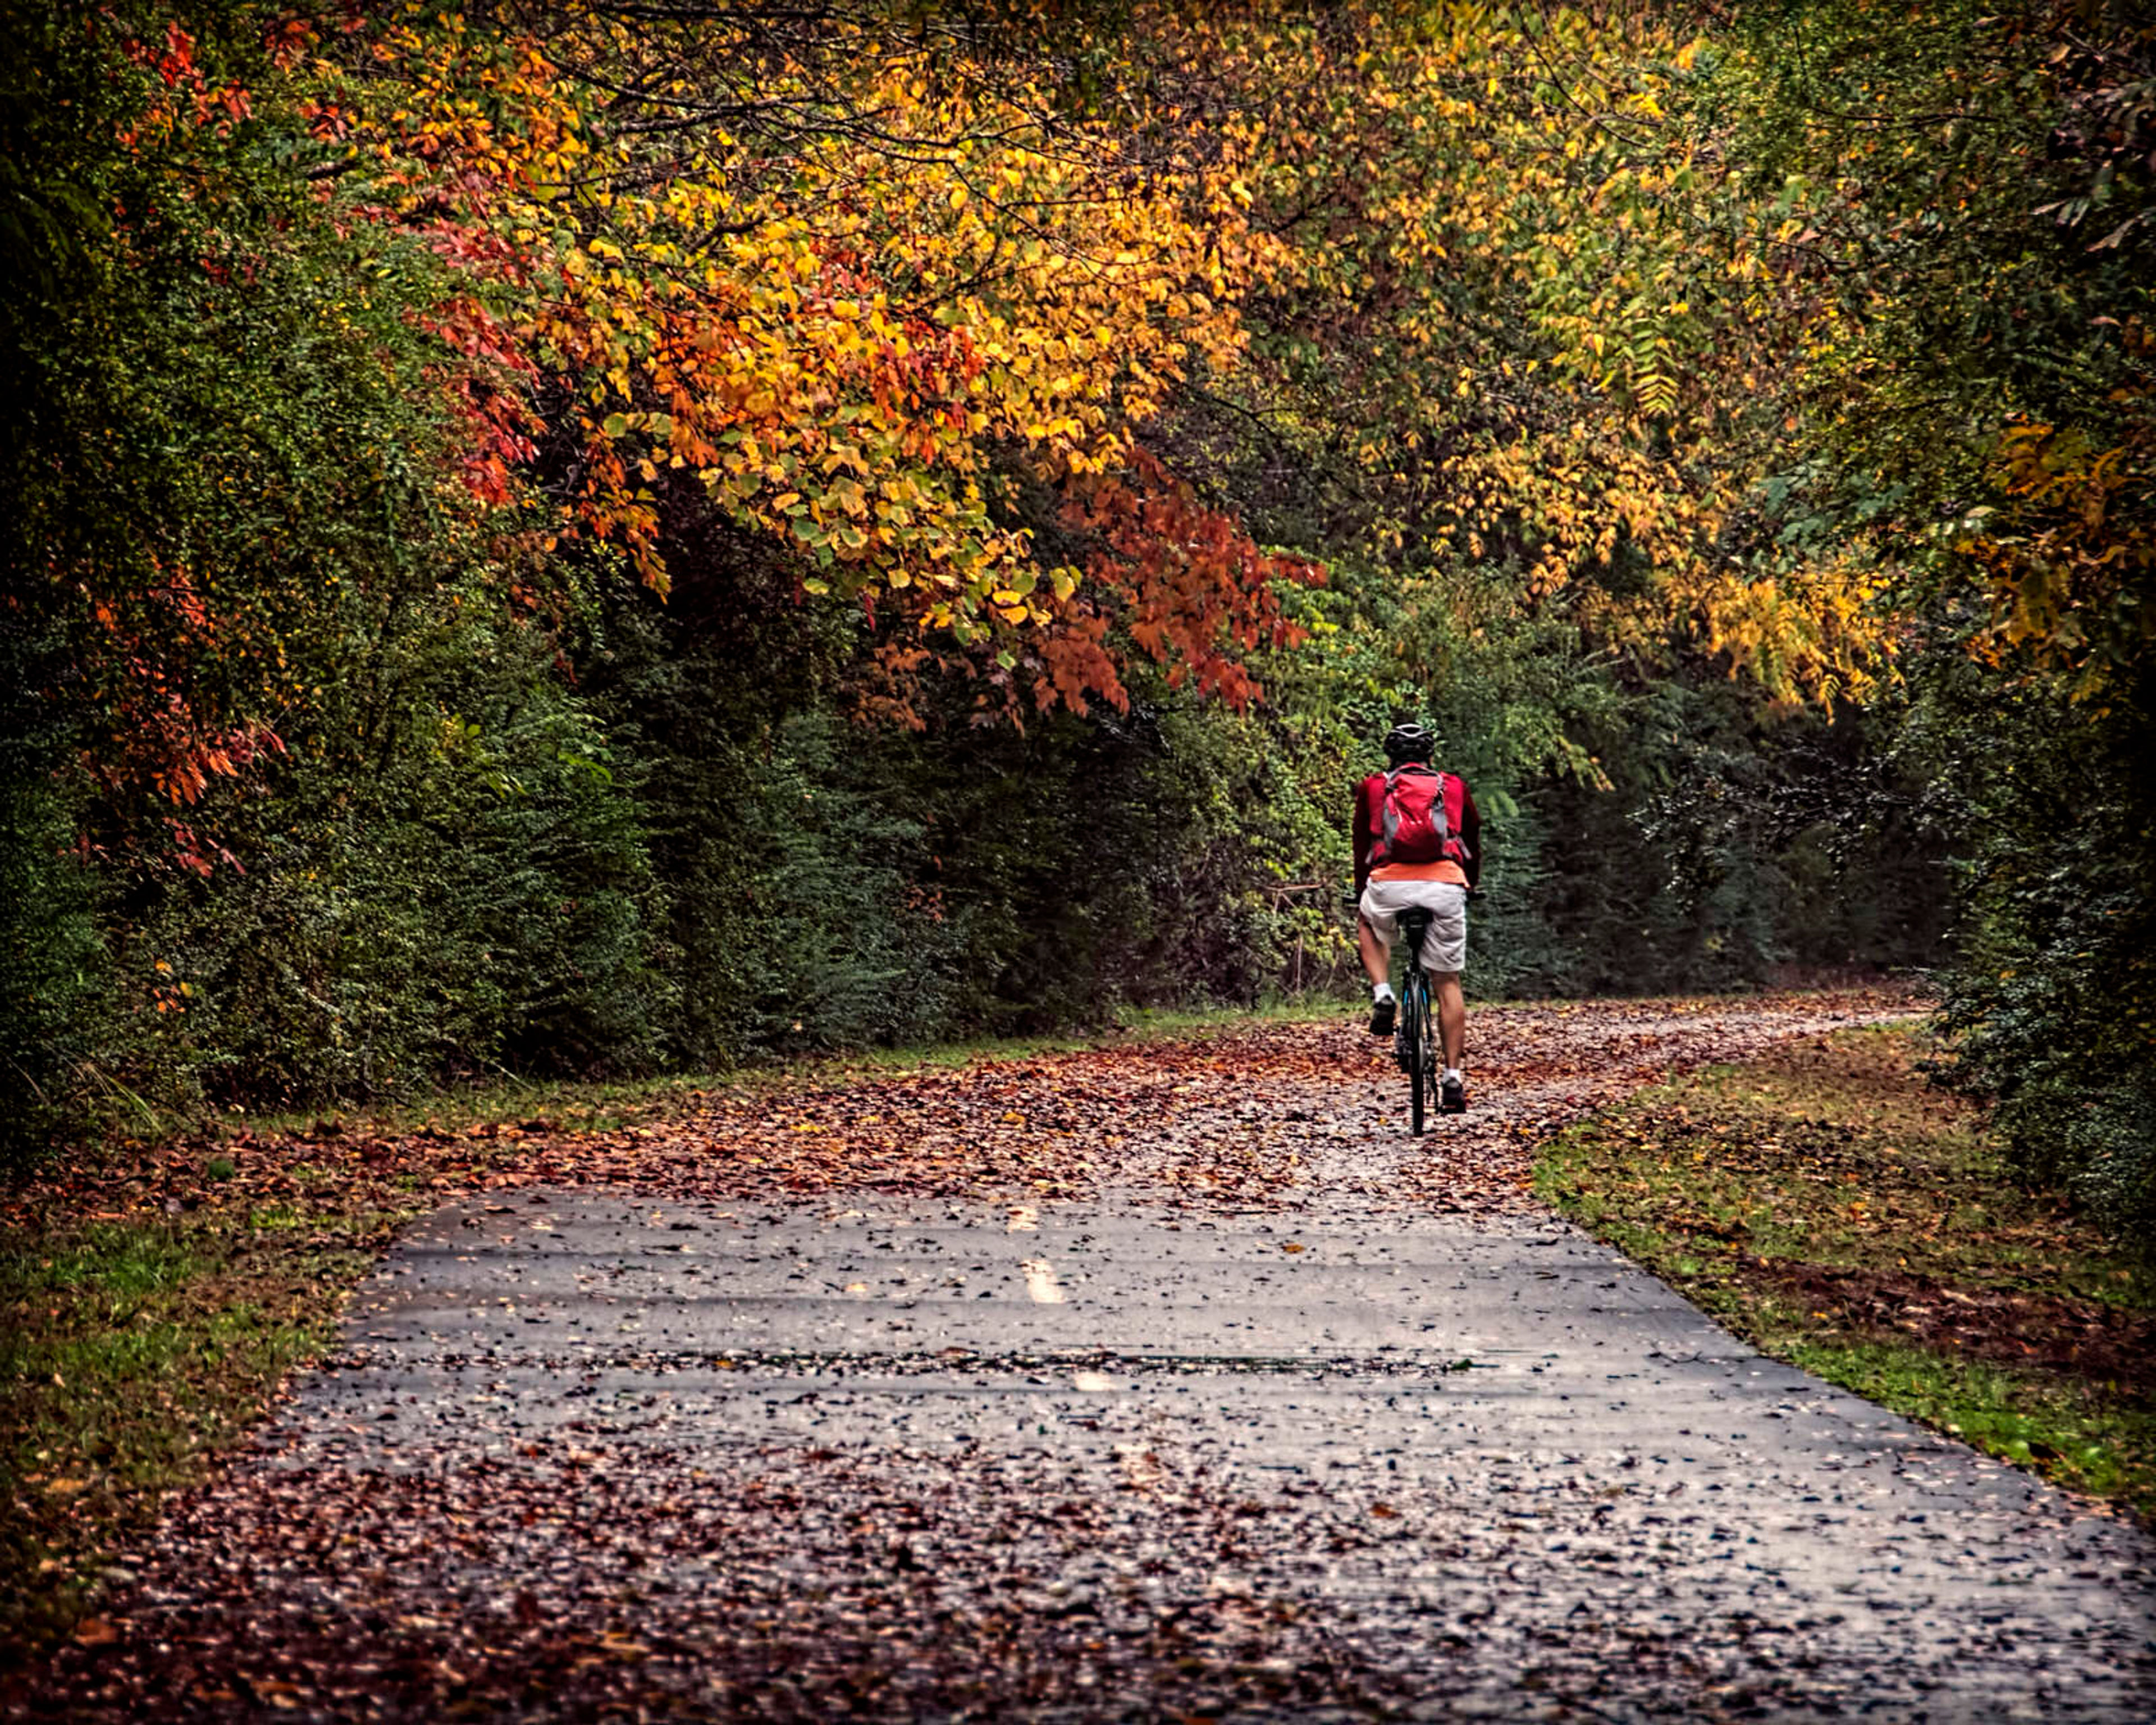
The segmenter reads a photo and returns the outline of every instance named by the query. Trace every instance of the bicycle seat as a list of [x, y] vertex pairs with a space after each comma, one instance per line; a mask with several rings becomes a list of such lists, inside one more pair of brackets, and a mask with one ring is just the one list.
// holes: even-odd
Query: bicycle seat
[[1414, 906], [1402, 910], [1398, 916], [1399, 924], [1404, 932], [1425, 932], [1434, 919], [1434, 912], [1427, 907]]

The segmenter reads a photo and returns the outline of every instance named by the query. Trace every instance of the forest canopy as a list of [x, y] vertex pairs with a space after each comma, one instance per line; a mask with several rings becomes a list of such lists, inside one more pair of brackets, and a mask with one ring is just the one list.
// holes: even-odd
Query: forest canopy
[[599, 1073], [1091, 1020], [1125, 1002], [1242, 1000], [1333, 986], [1353, 970], [1343, 913], [1346, 789], [1394, 717], [1424, 717], [1483, 802], [1493, 857], [1470, 983], [1484, 993], [1736, 987], [1830, 966], [1929, 968], [1964, 1084], [1994, 1097], [2024, 1167], [2129, 1227], [2156, 1205], [2156, 983], [2148, 774], [2156, 35], [2139, 8], [2091, 1], [1340, 7], [506, 0], [466, 6], [1, 0], [0, 325], [10, 572], [0, 612], [0, 1023], [21, 1153], [105, 1122], [217, 1106], [323, 1105], [501, 1068]]

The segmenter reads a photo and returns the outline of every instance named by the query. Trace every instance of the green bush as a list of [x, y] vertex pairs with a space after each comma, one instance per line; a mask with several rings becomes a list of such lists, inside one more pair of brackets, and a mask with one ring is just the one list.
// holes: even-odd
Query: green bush
[[1168, 704], [1082, 720], [1065, 714], [1026, 728], [970, 726], [955, 700], [923, 733], [859, 725], [814, 690], [814, 665], [793, 667], [808, 687], [796, 702], [743, 686], [720, 650], [639, 596], [625, 596], [593, 678], [608, 713], [640, 753], [639, 809], [669, 908], [665, 963], [681, 990], [674, 1057], [696, 1064], [790, 1047], [914, 1042], [971, 1032], [1017, 1032], [1101, 1019], [1117, 1003], [1259, 999], [1280, 985], [1297, 924], [1268, 886], [1307, 865], [1296, 791], [1281, 769], [1263, 722]]
[[1966, 1087], [1998, 1099], [1998, 1121], [2017, 1166], [2028, 1178], [2071, 1192], [2115, 1231], [2156, 1243], [2156, 813], [2138, 719], [2124, 711], [2098, 718], [2034, 690], [2004, 703], [1989, 698], [1964, 667], [1942, 670], [1912, 737], [1932, 752], [1960, 833], [1967, 929], [1956, 963], [1944, 973], [1943, 1023], [1956, 1038], [1955, 1078]]
[[77, 827], [46, 762], [23, 760], [23, 750], [0, 750], [0, 1066], [10, 1101], [0, 1111], [0, 1164], [23, 1160], [79, 1116], [83, 1093], [96, 1084], [110, 1003], [108, 958], [96, 915], [98, 884], [70, 848]]
[[[484, 615], [484, 595], [448, 593], [437, 603], [401, 607], [377, 653], [324, 689], [311, 730], [255, 795], [232, 795], [214, 817], [228, 858], [203, 879], [172, 871], [153, 902], [124, 927], [126, 968], [138, 992], [139, 1055], [163, 1091], [234, 1101], [302, 1101], [378, 1094], [459, 1071], [503, 1066], [578, 1072], [642, 1068], [654, 1061], [673, 1009], [672, 991], [649, 962], [646, 917], [657, 898], [629, 786], [619, 782], [603, 727], [561, 684], [545, 641], [526, 624]], [[140, 999], [164, 979], [187, 982], [191, 993], [152, 1034]]]

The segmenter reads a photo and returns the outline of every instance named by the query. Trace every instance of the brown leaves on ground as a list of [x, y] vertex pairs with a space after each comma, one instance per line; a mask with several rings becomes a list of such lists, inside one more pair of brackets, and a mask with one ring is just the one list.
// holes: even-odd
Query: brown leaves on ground
[[1930, 1085], [1922, 1067], [1928, 1049], [1917, 1034], [1901, 1032], [1797, 1039], [1763, 1052], [1733, 1071], [1704, 1074], [1604, 1122], [1581, 1136], [1583, 1183], [1612, 1214], [1634, 1214], [1700, 1240], [1722, 1242], [1762, 1263], [1804, 1260], [1807, 1271], [1862, 1271], [1912, 1286], [1949, 1286], [2066, 1309], [2130, 1296], [2136, 1279], [2061, 1198], [2027, 1188], [2004, 1168], [1973, 1103]]
[[1932, 1351], [1959, 1358], [2111, 1383], [2139, 1397], [2156, 1401], [2156, 1312], [2064, 1296], [1987, 1289], [1976, 1291], [1946, 1281], [1900, 1273], [1759, 1260], [1753, 1273], [1805, 1309], [1830, 1311], [1840, 1322], [1860, 1332], [1908, 1337]]
[[[1469, 1113], [1409, 1137], [1404, 1079], [1356, 1009], [1325, 1022], [1240, 1021], [1172, 1040], [1122, 1039], [1073, 1052], [865, 1070], [831, 1065], [710, 1085], [637, 1124], [580, 1132], [536, 1117], [381, 1132], [351, 1122], [298, 1132], [123, 1147], [52, 1172], [0, 1199], [0, 1228], [18, 1262], [100, 1235], [131, 1232], [182, 1242], [208, 1269], [167, 1302], [173, 1324], [218, 1322], [203, 1302], [244, 1297], [294, 1330], [326, 1335], [348, 1290], [400, 1219], [459, 1194], [584, 1186], [627, 1189], [648, 1199], [751, 1199], [858, 1191], [1032, 1205], [1127, 1194], [1173, 1210], [1420, 1208], [1483, 1215], [1531, 1212], [1534, 1146], [1555, 1127], [1689, 1066], [1753, 1054], [1779, 1038], [1908, 1009], [1902, 995], [1852, 993], [1485, 1009], [1472, 1014]], [[110, 1465], [112, 1446], [172, 1425], [169, 1375], [115, 1376], [90, 1422], [58, 1420], [31, 1471], [48, 1480], [100, 1475], [102, 1512], [85, 1521], [71, 1499], [15, 1481], [0, 1527], [11, 1550], [59, 1552], [71, 1564], [147, 1539], [159, 1491], [201, 1479], [207, 1460], [269, 1393], [285, 1360], [258, 1348], [193, 1446], [123, 1479]], [[94, 1278], [5, 1313], [19, 1336], [76, 1340], [113, 1325], [110, 1300]], [[388, 1630], [373, 1681], [451, 1702], [465, 1680], [433, 1668], [444, 1638], [430, 1630], [407, 1638], [424, 1666], [404, 1670]], [[301, 1674], [255, 1666], [262, 1684], [247, 1704], [277, 1709], [312, 1706]], [[596, 1619], [563, 1656], [611, 1662], [644, 1656]], [[489, 1637], [528, 1636], [556, 1613], [536, 1594], [532, 1603], [503, 1602]], [[211, 1713], [232, 1705], [208, 1676], [184, 1704]], [[335, 1514], [292, 1522], [291, 1538], [338, 1538]], [[81, 1653], [100, 1653], [104, 1609], [75, 1625]], [[1142, 1458], [1125, 1470], [1142, 1494], [1158, 1483]], [[65, 1404], [74, 1379], [38, 1394]], [[187, 1500], [214, 1521], [215, 1496]]]
[[1926, 1038], [1905, 1027], [1789, 1040], [1738, 1065], [1698, 1073], [1561, 1135], [1543, 1147], [1538, 1189], [1565, 1210], [1643, 1260], [1758, 1346], [2075, 1486], [2148, 1508], [2156, 1502], [2156, 1281], [2147, 1261], [2109, 1241], [2061, 1199], [2016, 1180], [1974, 1105], [1928, 1082]]
[[[270, 1205], [329, 1219], [376, 1238], [398, 1217], [452, 1192], [531, 1185], [622, 1184], [662, 1195], [733, 1198], [824, 1189], [891, 1188], [916, 1194], [1059, 1199], [1128, 1185], [1176, 1187], [1195, 1199], [1262, 1203], [1310, 1180], [1312, 1147], [1405, 1134], [1405, 1086], [1384, 1042], [1365, 1034], [1360, 1010], [1330, 1022], [1247, 1020], [1172, 1040], [1126, 1040], [1070, 1052], [876, 1070], [808, 1065], [777, 1080], [761, 1076], [680, 1094], [666, 1115], [607, 1131], [576, 1131], [545, 1119], [388, 1132], [334, 1122], [310, 1132], [131, 1146], [51, 1171], [0, 1195], [0, 1230], [47, 1231], [61, 1220], [115, 1222], [162, 1215], [239, 1226]], [[1913, 1009], [1902, 990], [1851, 989], [1829, 993], [1481, 1009], [1471, 1014], [1469, 1114], [1426, 1140], [1431, 1150], [1471, 1142], [1479, 1151], [1424, 1194], [1450, 1208], [1510, 1204], [1529, 1171], [1519, 1140], [1647, 1082], [1704, 1062], [1741, 1058], [1794, 1031]]]
[[[1335, 1564], [1410, 1531], [1396, 1514], [1293, 1479], [1260, 1498], [1226, 1497], [1155, 1461], [1142, 1488], [1116, 1490], [1119, 1461], [1104, 1458], [1076, 1478], [1057, 1456], [921, 1450], [876, 1456], [790, 1447], [748, 1453], [718, 1478], [665, 1450], [617, 1446], [596, 1466], [570, 1466], [557, 1451], [429, 1474], [270, 1471], [217, 1484], [180, 1507], [163, 1541], [190, 1558], [182, 1578], [131, 1600], [132, 1615], [61, 1655], [54, 1680], [19, 1716], [67, 1719], [228, 1718], [287, 1712], [324, 1718], [988, 1718], [1060, 1709], [1080, 1717], [1217, 1717], [1222, 1702], [1283, 1717], [1366, 1706], [1384, 1673], [1328, 1645], [1338, 1631], [1309, 1602], [1250, 1581], [1162, 1606], [1159, 1552], [1202, 1548], [1245, 1568], [1276, 1548], [1304, 1565]], [[313, 1610], [263, 1614], [299, 1574], [336, 1578]], [[844, 1567], [803, 1584], [803, 1552], [844, 1554]], [[340, 1560], [355, 1548], [379, 1556], [364, 1567]], [[864, 1625], [877, 1626], [874, 1659], [863, 1658]], [[722, 1564], [726, 1588], [696, 1584]]]

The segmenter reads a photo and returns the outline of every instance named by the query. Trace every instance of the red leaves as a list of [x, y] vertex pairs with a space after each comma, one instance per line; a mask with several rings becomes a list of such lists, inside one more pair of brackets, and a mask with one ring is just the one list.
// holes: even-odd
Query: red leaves
[[268, 752], [285, 753], [284, 740], [263, 722], [252, 721], [223, 732], [203, 730], [181, 696], [168, 694], [157, 708], [139, 714], [126, 737], [119, 761], [106, 765], [102, 774], [109, 782], [141, 775], [162, 797], [178, 806], [198, 803], [214, 778], [239, 779], [245, 768]]
[[1322, 567], [1306, 560], [1265, 553], [1231, 516], [1207, 506], [1152, 454], [1136, 449], [1119, 470], [1065, 477], [1062, 525], [1092, 542], [1083, 580], [1055, 600], [1035, 594], [1050, 614], [1046, 624], [1005, 629], [990, 639], [1001, 655], [995, 661], [935, 654], [921, 648], [914, 629], [892, 632], [875, 657], [863, 705], [870, 714], [918, 726], [919, 683], [932, 673], [971, 675], [984, 684], [975, 723], [1018, 718], [1025, 700], [1043, 714], [1060, 707], [1083, 715], [1098, 701], [1126, 712], [1131, 703], [1123, 671], [1132, 651], [1164, 668], [1170, 688], [1190, 687], [1240, 711], [1264, 696], [1243, 655], [1256, 650], [1294, 645], [1304, 634], [1282, 611], [1281, 586], [1322, 584]]
[[146, 46], [140, 48], [140, 56], [144, 63], [152, 64], [167, 89], [175, 88], [184, 80], [199, 91], [207, 85], [204, 75], [194, 61], [195, 40], [175, 21], [167, 21], [165, 50], [151, 58], [153, 52]]
[[1034, 685], [1035, 705], [1045, 712], [1060, 702], [1080, 715], [1088, 711], [1090, 697], [1104, 698], [1120, 711], [1127, 711], [1129, 704], [1116, 662], [1104, 646], [1109, 624], [1088, 599], [1069, 605], [1047, 631], [1037, 650], [1041, 669]]
[[[476, 501], [488, 509], [506, 507], [516, 500], [521, 482], [517, 471], [536, 454], [536, 435], [542, 425], [530, 400], [529, 388], [539, 374], [518, 333], [469, 293], [406, 312], [407, 320], [441, 342], [457, 358], [432, 368], [431, 375], [466, 433], [466, 440], [456, 457], [458, 476]], [[463, 262], [485, 249], [462, 231], [445, 223], [436, 230], [437, 249]]]
[[[189, 92], [188, 116], [196, 127], [214, 130], [220, 137], [228, 133], [232, 126], [253, 116], [251, 92], [238, 83], [213, 84], [196, 57], [199, 42], [175, 19], [167, 19], [162, 44], [136, 38], [126, 38], [121, 44], [127, 59], [152, 73], [165, 92]], [[138, 122], [127, 129], [122, 140], [131, 146], [146, 134], [161, 135], [179, 117], [176, 110], [161, 102], [151, 103]]]
[[1240, 655], [1261, 648], [1292, 646], [1304, 633], [1281, 613], [1280, 583], [1320, 584], [1323, 568], [1308, 560], [1264, 553], [1235, 520], [1200, 502], [1193, 489], [1142, 448], [1121, 471], [1071, 480], [1064, 513], [1065, 526], [1091, 533], [1097, 547], [1086, 567], [1090, 583], [1064, 604], [1039, 652], [1033, 691], [1036, 706], [1044, 711], [1060, 703], [1082, 713], [1095, 697], [1125, 711], [1129, 704], [1111, 632], [1111, 624], [1141, 652], [1167, 670], [1171, 688], [1192, 683], [1201, 695], [1216, 696], [1239, 711], [1263, 696]]
[[234, 84], [215, 90], [198, 90], [194, 100], [194, 120], [198, 126], [215, 122], [223, 127], [252, 117], [252, 104], [248, 90]]

